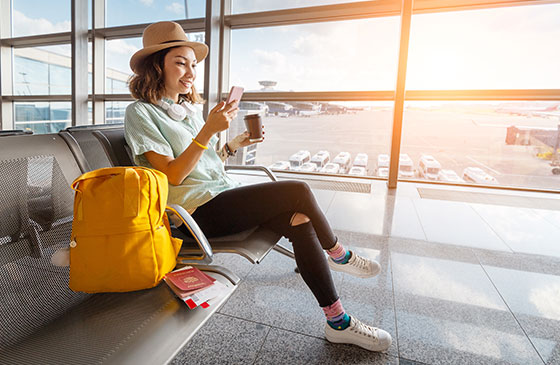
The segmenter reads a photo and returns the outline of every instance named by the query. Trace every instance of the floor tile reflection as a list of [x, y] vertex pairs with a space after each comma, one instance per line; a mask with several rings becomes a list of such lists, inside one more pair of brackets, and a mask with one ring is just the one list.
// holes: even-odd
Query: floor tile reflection
[[508, 305], [528, 335], [542, 357], [547, 364], [555, 364], [560, 363], [560, 276], [517, 270], [513, 270], [490, 266], [484, 266], [487, 272]]
[[446, 243], [494, 250], [511, 251], [511, 249], [497, 236], [483, 219], [466, 203], [444, 201], [425, 199], [418, 199], [413, 201], [415, 205], [422, 225], [429, 241]]
[[400, 355], [408, 359], [429, 363], [492, 363], [502, 361], [522, 364], [542, 362], [528, 339], [488, 278], [480, 265], [465, 262], [416, 256], [391, 252], [391, 259], [395, 292], [395, 301]]
[[472, 204], [473, 209], [483, 218], [514, 252], [521, 252], [542, 255], [560, 257], [560, 228], [551, 223], [537, 214], [532, 209], [478, 204]]

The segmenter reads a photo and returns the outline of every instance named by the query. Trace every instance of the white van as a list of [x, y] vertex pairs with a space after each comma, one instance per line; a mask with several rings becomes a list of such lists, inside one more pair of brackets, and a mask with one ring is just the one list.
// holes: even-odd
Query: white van
[[471, 182], [479, 184], [498, 184], [497, 179], [487, 173], [478, 167], [466, 167], [463, 172], [463, 179], [467, 182]]
[[399, 177], [406, 178], [413, 178], [414, 176], [413, 163], [411, 159], [408, 154], [400, 154], [399, 159], [399, 174], [398, 172]]
[[447, 169], [441, 169], [438, 174], [438, 179], [441, 181], [458, 183], [462, 183], [465, 181], [459, 177], [457, 173], [453, 170]]
[[335, 163], [329, 162], [320, 170], [321, 173], [325, 173], [336, 174], [340, 172], [340, 167], [339, 165]]
[[300, 150], [289, 158], [290, 165], [290, 169], [294, 171], [296, 171], [300, 169], [303, 164], [310, 161], [311, 157], [310, 152], [306, 150]]
[[346, 173], [350, 168], [351, 160], [351, 156], [349, 152], [341, 152], [333, 159], [333, 163], [339, 164], [340, 168], [340, 173]]
[[358, 153], [355, 158], [353, 164], [353, 166], [358, 167], [362, 167], [366, 169], [367, 169], [368, 159], [368, 155], [365, 153]]
[[358, 166], [353, 166], [348, 173], [349, 175], [358, 176], [366, 176], [366, 170], [364, 167]]
[[388, 168], [389, 166], [389, 160], [390, 162], [389, 155], [387, 154], [379, 154], [377, 158], [377, 168]]
[[313, 172], [317, 171], [317, 166], [313, 163], [309, 162], [306, 162], [300, 167], [298, 171], [303, 172]]
[[314, 163], [317, 165], [317, 169], [319, 170], [325, 166], [330, 160], [330, 155], [328, 151], [318, 151], [311, 159], [310, 162]]
[[290, 163], [287, 161], [278, 161], [268, 167], [269, 169], [276, 170], [290, 170]]
[[441, 164], [430, 155], [422, 155], [419, 161], [418, 165], [419, 175], [424, 178], [428, 180], [438, 180], [438, 174], [441, 169]]

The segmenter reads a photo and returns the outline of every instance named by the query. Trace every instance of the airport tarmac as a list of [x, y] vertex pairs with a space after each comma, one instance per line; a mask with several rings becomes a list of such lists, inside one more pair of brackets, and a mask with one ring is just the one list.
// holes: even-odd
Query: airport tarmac
[[[551, 118], [518, 116], [494, 112], [489, 110], [476, 110], [430, 109], [408, 108], [404, 115], [401, 153], [406, 153], [413, 159], [415, 170], [422, 153], [431, 154], [446, 169], [453, 169], [459, 176], [467, 166], [477, 166], [497, 179], [500, 186], [510, 186], [543, 189], [560, 189], [560, 176], [553, 175], [548, 161], [537, 158], [536, 154], [538, 150], [536, 146], [514, 146], [505, 144], [506, 128], [511, 125], [556, 128], [560, 120]], [[390, 108], [335, 115], [316, 115], [308, 117], [277, 117], [271, 116], [263, 118], [265, 129], [265, 141], [257, 147], [257, 163], [268, 166], [279, 160], [288, 160], [290, 156], [299, 150], [309, 150], [312, 155], [321, 150], [328, 150], [332, 158], [342, 151], [349, 151], [353, 158], [357, 153], [364, 152], [369, 156], [368, 175], [375, 175], [378, 154], [389, 154], [391, 144], [392, 112]]]

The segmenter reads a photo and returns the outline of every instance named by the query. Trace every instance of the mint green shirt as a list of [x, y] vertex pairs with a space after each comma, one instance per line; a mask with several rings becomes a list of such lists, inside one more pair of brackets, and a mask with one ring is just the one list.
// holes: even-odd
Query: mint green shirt
[[[201, 108], [197, 108], [197, 112], [192, 116], [187, 115], [183, 121], [177, 121], [169, 117], [166, 111], [159, 106], [140, 101], [136, 101], [127, 107], [124, 120], [125, 124], [125, 138], [133, 153], [135, 163], [140, 166], [153, 168], [143, 154], [149, 151], [153, 151], [159, 154], [176, 158], [192, 143], [192, 138], [196, 137], [204, 124]], [[190, 212], [204, 204], [223, 191], [239, 186], [240, 184], [229, 177], [224, 170], [224, 164], [214, 149], [219, 139], [214, 135], [199, 161], [194, 168], [181, 184], [176, 186], [169, 184], [169, 191], [168, 204], [178, 204]]]

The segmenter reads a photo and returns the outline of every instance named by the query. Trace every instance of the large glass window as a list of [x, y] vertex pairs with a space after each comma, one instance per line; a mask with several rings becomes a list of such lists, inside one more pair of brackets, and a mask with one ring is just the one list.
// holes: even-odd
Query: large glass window
[[445, 102], [407, 102], [404, 117], [401, 153], [407, 155], [411, 161], [412, 172], [407, 178], [414, 179], [460, 183], [522, 187], [542, 189], [557, 189], [560, 185], [560, 155], [554, 153], [554, 148], [559, 148], [560, 102]]
[[71, 125], [71, 102], [18, 102], [14, 104], [15, 118], [14, 129], [32, 130], [34, 134], [55, 133]]
[[345, 21], [236, 30], [232, 31], [231, 61], [230, 68], [230, 84], [244, 86], [246, 90], [309, 91], [348, 91], [371, 90], [393, 90], [396, 83], [399, 37], [399, 17], [387, 17], [371, 19]]
[[232, 0], [232, 13], [243, 13], [276, 10], [305, 7], [324, 5], [341, 4], [360, 1], [363, 0], [268, 0], [264, 1], [244, 0]]
[[51, 33], [68, 32], [71, 30], [71, 2], [67, 0], [52, 0], [48, 1], [38, 0], [12, 0], [13, 11], [12, 15], [13, 27], [13, 36], [16, 37]]
[[187, 1], [177, 0], [173, 1], [159, 0], [130, 0], [126, 1], [118, 0], [107, 0], [107, 26], [116, 26], [143, 23], [151, 23], [156, 21], [185, 19], [200, 18], [205, 16], [205, 0], [191, 0]]
[[106, 124], [124, 123], [124, 117], [127, 106], [133, 102], [105, 102], [106, 116]]
[[249, 147], [237, 155], [230, 163], [247, 164], [258, 164], [268, 166], [275, 170], [284, 170], [362, 176], [378, 176], [386, 179], [388, 170], [382, 157], [382, 165], [378, 167], [378, 156], [388, 154], [390, 149], [392, 110], [392, 102], [241, 102], [238, 116], [229, 129], [229, 139], [243, 132], [245, 128], [243, 117], [248, 114], [260, 113], [265, 130], [265, 138], [263, 142]]
[[14, 95], [38, 95], [71, 94], [71, 68], [70, 45], [62, 45], [60, 46], [54, 46], [30, 48], [20, 48], [14, 49]]
[[[119, 93], [129, 94], [127, 83], [128, 79], [132, 74], [129, 64], [131, 56], [137, 51], [142, 48], [142, 42], [141, 38], [129, 38], [125, 39], [106, 40], [106, 94]], [[197, 76], [195, 80], [195, 86], [199, 93], [203, 91], [204, 81], [204, 61], [197, 65]], [[187, 35], [190, 40], [204, 43], [204, 33], [189, 33]]]
[[560, 86], [560, 69], [558, 61], [560, 57], [560, 47], [556, 46], [560, 37], [560, 4], [507, 7], [493, 9], [413, 15], [411, 28], [410, 45], [407, 76], [407, 89], [554, 89]]

